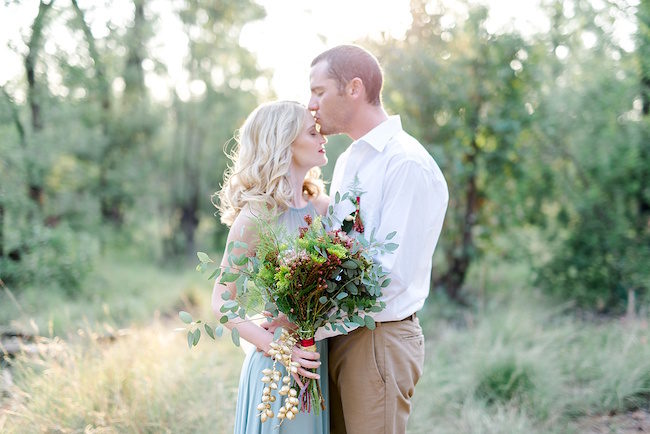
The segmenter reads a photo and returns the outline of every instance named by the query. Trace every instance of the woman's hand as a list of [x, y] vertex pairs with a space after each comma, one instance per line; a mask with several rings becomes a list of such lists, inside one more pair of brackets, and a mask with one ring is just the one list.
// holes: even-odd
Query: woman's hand
[[[266, 321], [260, 324], [261, 327], [273, 334], [277, 328], [282, 328], [290, 332], [295, 331], [297, 326], [289, 321], [287, 317], [283, 313], [279, 313], [279, 315], [270, 321]], [[266, 311], [262, 314], [268, 318], [272, 318], [272, 314]]]

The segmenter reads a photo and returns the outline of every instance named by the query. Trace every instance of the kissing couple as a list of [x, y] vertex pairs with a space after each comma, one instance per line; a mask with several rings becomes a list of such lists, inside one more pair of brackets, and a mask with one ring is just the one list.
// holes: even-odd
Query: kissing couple
[[[372, 314], [376, 327], [348, 328], [345, 332], [319, 329], [316, 334], [316, 351], [307, 351], [297, 344], [292, 351], [292, 360], [297, 364], [295, 379], [319, 379], [326, 410], [299, 413], [282, 424], [262, 422], [258, 406], [266, 384], [260, 382], [261, 372], [272, 367], [274, 332], [277, 327], [290, 328], [287, 318], [281, 315], [271, 321], [255, 322], [234, 317], [225, 324], [230, 328], [236, 327], [241, 337], [256, 347], [247, 353], [241, 370], [234, 430], [235, 434], [281, 433], [286, 434], [405, 434], [415, 387], [423, 372], [425, 351], [424, 338], [416, 313], [422, 308], [429, 292], [432, 258], [441, 230], [449, 199], [446, 181], [434, 159], [417, 140], [404, 131], [398, 115], [389, 116], [381, 101], [383, 74], [377, 59], [363, 47], [342, 44], [320, 54], [312, 60], [310, 76], [311, 96], [307, 106], [294, 102], [280, 101], [261, 104], [248, 117], [237, 135], [237, 146], [216, 202], [222, 222], [230, 227], [227, 244], [238, 242], [231, 254], [255, 255], [258, 238], [256, 217], [261, 210], [274, 210], [279, 225], [296, 234], [305, 223], [305, 216], [315, 217], [326, 214], [330, 205], [339, 222], [352, 213], [359, 222], [350, 233], [351, 238], [360, 232], [375, 233], [380, 240], [395, 230], [397, 247], [393, 254], [374, 258], [389, 275], [391, 281], [382, 291], [383, 310]], [[328, 197], [319, 168], [327, 163], [326, 135], [347, 134], [353, 141], [336, 161]], [[218, 316], [227, 298], [236, 296], [235, 283], [220, 283], [217, 278], [212, 295], [212, 308]], [[334, 201], [353, 184], [364, 193], [355, 201]], [[268, 403], [271, 411], [278, 415], [281, 405], [280, 400]], [[226, 252], [221, 266], [228, 267]]]

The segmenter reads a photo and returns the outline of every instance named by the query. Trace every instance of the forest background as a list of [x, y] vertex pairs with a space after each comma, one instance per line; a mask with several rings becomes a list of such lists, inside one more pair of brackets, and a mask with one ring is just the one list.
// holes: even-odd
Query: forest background
[[[450, 432], [597, 432], [604, 425], [650, 427], [650, 354], [648, 322], [650, 263], [650, 1], [546, 0], [538, 4], [545, 32], [490, 25], [490, 3], [410, 0], [410, 24], [404, 34], [355, 40], [376, 54], [385, 71], [384, 104], [438, 161], [450, 187], [450, 204], [431, 275], [432, 292], [420, 317], [427, 336], [427, 371], [416, 391], [409, 433]], [[22, 43], [5, 47], [21, 58], [20, 72], [0, 85], [0, 354], [0, 430], [19, 432], [228, 432], [232, 426], [238, 373], [243, 354], [224, 339], [189, 350], [182, 334], [174, 333], [179, 308], [208, 318], [211, 283], [194, 271], [197, 250], [221, 254], [228, 229], [219, 223], [209, 197], [219, 188], [234, 133], [255, 105], [275, 98], [272, 75], [240, 41], [243, 27], [266, 16], [264, 8], [250, 0], [185, 0], [172, 2], [171, 12], [185, 35], [184, 87], [170, 81], [168, 67], [153, 46], [162, 17], [155, 0], [133, 0], [126, 23], [106, 22], [102, 32], [93, 31], [99, 18], [93, 3], [74, 0], [2, 1], [0, 15], [32, 7], [34, 20], [22, 32]], [[324, 179], [330, 180], [335, 159], [351, 141], [338, 135], [329, 139]], [[621, 20], [631, 25], [626, 44], [616, 31]]]

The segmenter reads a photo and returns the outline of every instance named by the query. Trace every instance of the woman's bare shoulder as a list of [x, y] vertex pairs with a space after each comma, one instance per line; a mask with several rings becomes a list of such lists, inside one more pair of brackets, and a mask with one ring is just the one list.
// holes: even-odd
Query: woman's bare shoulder
[[238, 214], [230, 228], [228, 237], [229, 241], [241, 241], [248, 242], [253, 241], [256, 237], [258, 223], [258, 219], [255, 212], [253, 212], [249, 206], [246, 204]]

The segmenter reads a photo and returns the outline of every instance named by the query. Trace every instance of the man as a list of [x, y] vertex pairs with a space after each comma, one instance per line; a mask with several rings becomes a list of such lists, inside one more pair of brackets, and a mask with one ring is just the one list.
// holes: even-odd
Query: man
[[311, 96], [308, 107], [313, 113], [323, 135], [344, 133], [355, 140], [337, 160], [330, 189], [331, 199], [337, 191], [342, 195], [353, 186], [359, 193], [356, 203], [345, 200], [336, 205], [335, 214], [341, 220], [350, 214], [359, 214], [360, 221], [355, 221], [355, 229], [369, 233], [374, 230], [379, 241], [396, 230], [394, 241], [400, 245], [394, 253], [378, 258], [384, 270], [390, 272], [391, 284], [382, 290], [386, 308], [373, 316], [377, 325], [375, 329], [362, 328], [329, 339], [329, 372], [331, 432], [335, 434], [392, 434], [405, 433], [410, 409], [410, 400], [422, 372], [424, 359], [424, 337], [415, 313], [422, 308], [428, 294], [433, 253], [439, 237], [448, 202], [448, 192], [445, 180], [437, 164], [418, 141], [403, 131], [399, 116], [388, 116], [381, 103], [382, 72], [376, 58], [359, 46], [343, 45], [325, 51], [313, 60], [310, 76]]

